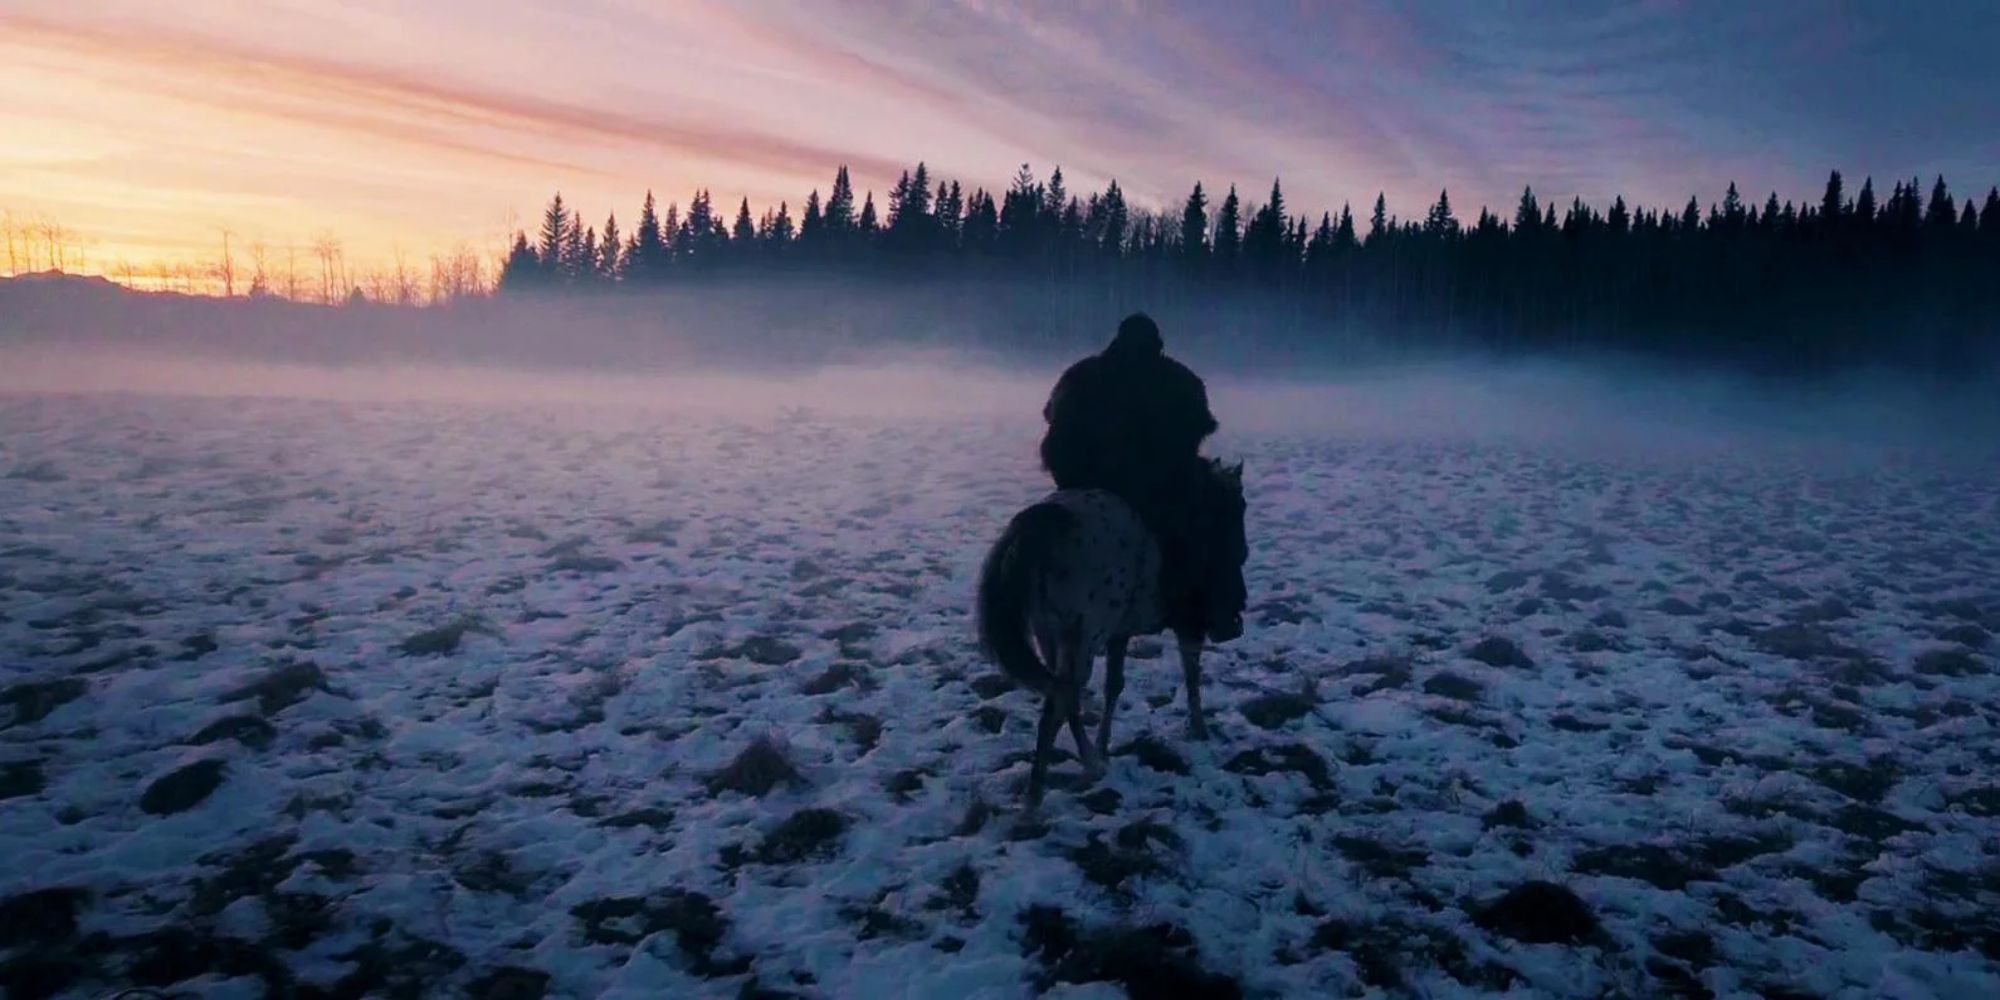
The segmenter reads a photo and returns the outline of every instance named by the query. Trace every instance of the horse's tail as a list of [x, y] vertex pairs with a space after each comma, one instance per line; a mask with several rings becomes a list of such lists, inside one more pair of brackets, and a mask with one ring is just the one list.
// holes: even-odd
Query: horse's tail
[[979, 578], [976, 605], [977, 629], [982, 649], [1013, 682], [1046, 695], [1055, 685], [1054, 664], [1044, 664], [1029, 639], [1028, 616], [1035, 571], [1045, 564], [1052, 549], [1067, 536], [1075, 520], [1070, 511], [1057, 504], [1044, 502], [1028, 507], [1015, 516], [989, 552]]

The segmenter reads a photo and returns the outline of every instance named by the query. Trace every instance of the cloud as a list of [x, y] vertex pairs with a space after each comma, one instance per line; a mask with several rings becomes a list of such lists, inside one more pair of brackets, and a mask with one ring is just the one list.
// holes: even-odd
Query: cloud
[[[890, 159], [852, 150], [808, 143], [752, 128], [634, 113], [461, 84], [448, 79], [297, 54], [263, 51], [235, 42], [161, 30], [129, 31], [10, 12], [0, 15], [0, 28], [18, 44], [57, 47], [81, 57], [118, 65], [126, 74], [143, 67], [182, 77], [181, 97], [234, 102], [262, 93], [257, 110], [288, 117], [306, 115], [325, 125], [401, 141], [426, 143], [444, 151], [496, 157], [581, 172], [581, 164], [524, 153], [505, 139], [529, 138], [559, 148], [588, 144], [635, 146], [698, 156], [707, 160], [784, 173], [820, 172], [845, 161], [872, 173], [888, 174], [899, 165]], [[462, 137], [486, 129], [485, 141]]]

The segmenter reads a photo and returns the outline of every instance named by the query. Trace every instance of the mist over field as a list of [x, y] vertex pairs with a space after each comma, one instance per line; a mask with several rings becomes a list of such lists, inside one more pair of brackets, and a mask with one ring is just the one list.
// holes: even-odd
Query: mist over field
[[[1028, 347], [1005, 351], [970, 344], [959, 318], [881, 309], [867, 328], [792, 329], [782, 338], [732, 323], [727, 309], [692, 320], [666, 320], [624, 309], [614, 319], [563, 303], [546, 311], [414, 310], [305, 311], [335, 328], [306, 327], [291, 334], [245, 329], [256, 313], [213, 324], [219, 310], [125, 327], [88, 319], [40, 321], [0, 340], [0, 393], [118, 392], [340, 400], [596, 405], [760, 417], [788, 411], [915, 421], [977, 417], [1038, 422], [1042, 403], [1062, 366], [1108, 342], [1108, 324], [1050, 323]], [[1894, 449], [1976, 458], [2000, 449], [2000, 387], [1981, 375], [1959, 380], [1881, 368], [1782, 378], [1705, 365], [1665, 366], [1609, 352], [1502, 356], [1352, 345], [1349, 355], [1267, 345], [1251, 320], [1238, 315], [1228, 336], [1211, 328], [1166, 325], [1169, 350], [1205, 374], [1226, 434], [1322, 434], [1353, 441], [1430, 439], [1597, 448], [1638, 456], [1712, 450], [1753, 456], [1787, 448], [1859, 460]]]

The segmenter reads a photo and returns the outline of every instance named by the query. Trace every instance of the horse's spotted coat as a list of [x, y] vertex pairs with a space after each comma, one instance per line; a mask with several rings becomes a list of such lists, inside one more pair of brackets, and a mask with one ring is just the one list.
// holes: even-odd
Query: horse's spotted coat
[[1111, 639], [1156, 633], [1162, 629], [1159, 593], [1160, 553], [1152, 536], [1129, 505], [1111, 493], [1100, 490], [1072, 490], [1053, 493], [1042, 502], [1059, 506], [1073, 515], [1070, 531], [1064, 542], [1053, 549], [1037, 577], [1029, 605], [1028, 626], [1043, 654], [1044, 661], [1052, 666], [1062, 661], [1054, 654], [1060, 640], [1069, 639], [1082, 654], [1073, 660], [1086, 674], [1072, 681], [1079, 687], [1088, 683], [1093, 658], [1103, 653]]

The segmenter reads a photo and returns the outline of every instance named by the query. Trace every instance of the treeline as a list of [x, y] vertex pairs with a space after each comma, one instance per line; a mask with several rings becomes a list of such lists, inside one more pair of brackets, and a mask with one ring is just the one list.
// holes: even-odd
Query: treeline
[[1047, 287], [1053, 295], [1089, 292], [1186, 314], [1206, 308], [1219, 324], [1240, 326], [1297, 348], [1358, 335], [1508, 351], [1604, 348], [1734, 360], [1772, 368], [1809, 369], [1878, 362], [1956, 372], [1987, 365], [2000, 349], [2000, 188], [1960, 201], [1943, 179], [1898, 181], [1881, 197], [1870, 177], [1852, 192], [1836, 170], [1816, 203], [1745, 200], [1735, 185], [1705, 208], [1693, 197], [1680, 209], [1634, 205], [1543, 204], [1529, 188], [1507, 219], [1484, 209], [1462, 222], [1445, 192], [1416, 220], [1393, 216], [1381, 194], [1361, 222], [1345, 204], [1338, 213], [1294, 214], [1276, 180], [1261, 203], [1246, 202], [1233, 187], [1218, 201], [1198, 182], [1177, 213], [1129, 205], [1115, 180], [1102, 191], [1071, 193], [1059, 168], [1043, 181], [1024, 166], [1000, 195], [933, 178], [922, 163], [900, 177], [878, 210], [872, 191], [857, 199], [844, 166], [824, 199], [814, 189], [795, 218], [788, 202], [754, 215], [746, 198], [731, 213], [704, 191], [661, 212], [650, 192], [627, 233], [613, 214], [598, 227], [554, 196], [536, 234], [517, 233], [499, 279], [502, 293], [698, 287], [723, 280], [807, 275], [899, 284], [990, 280]]

